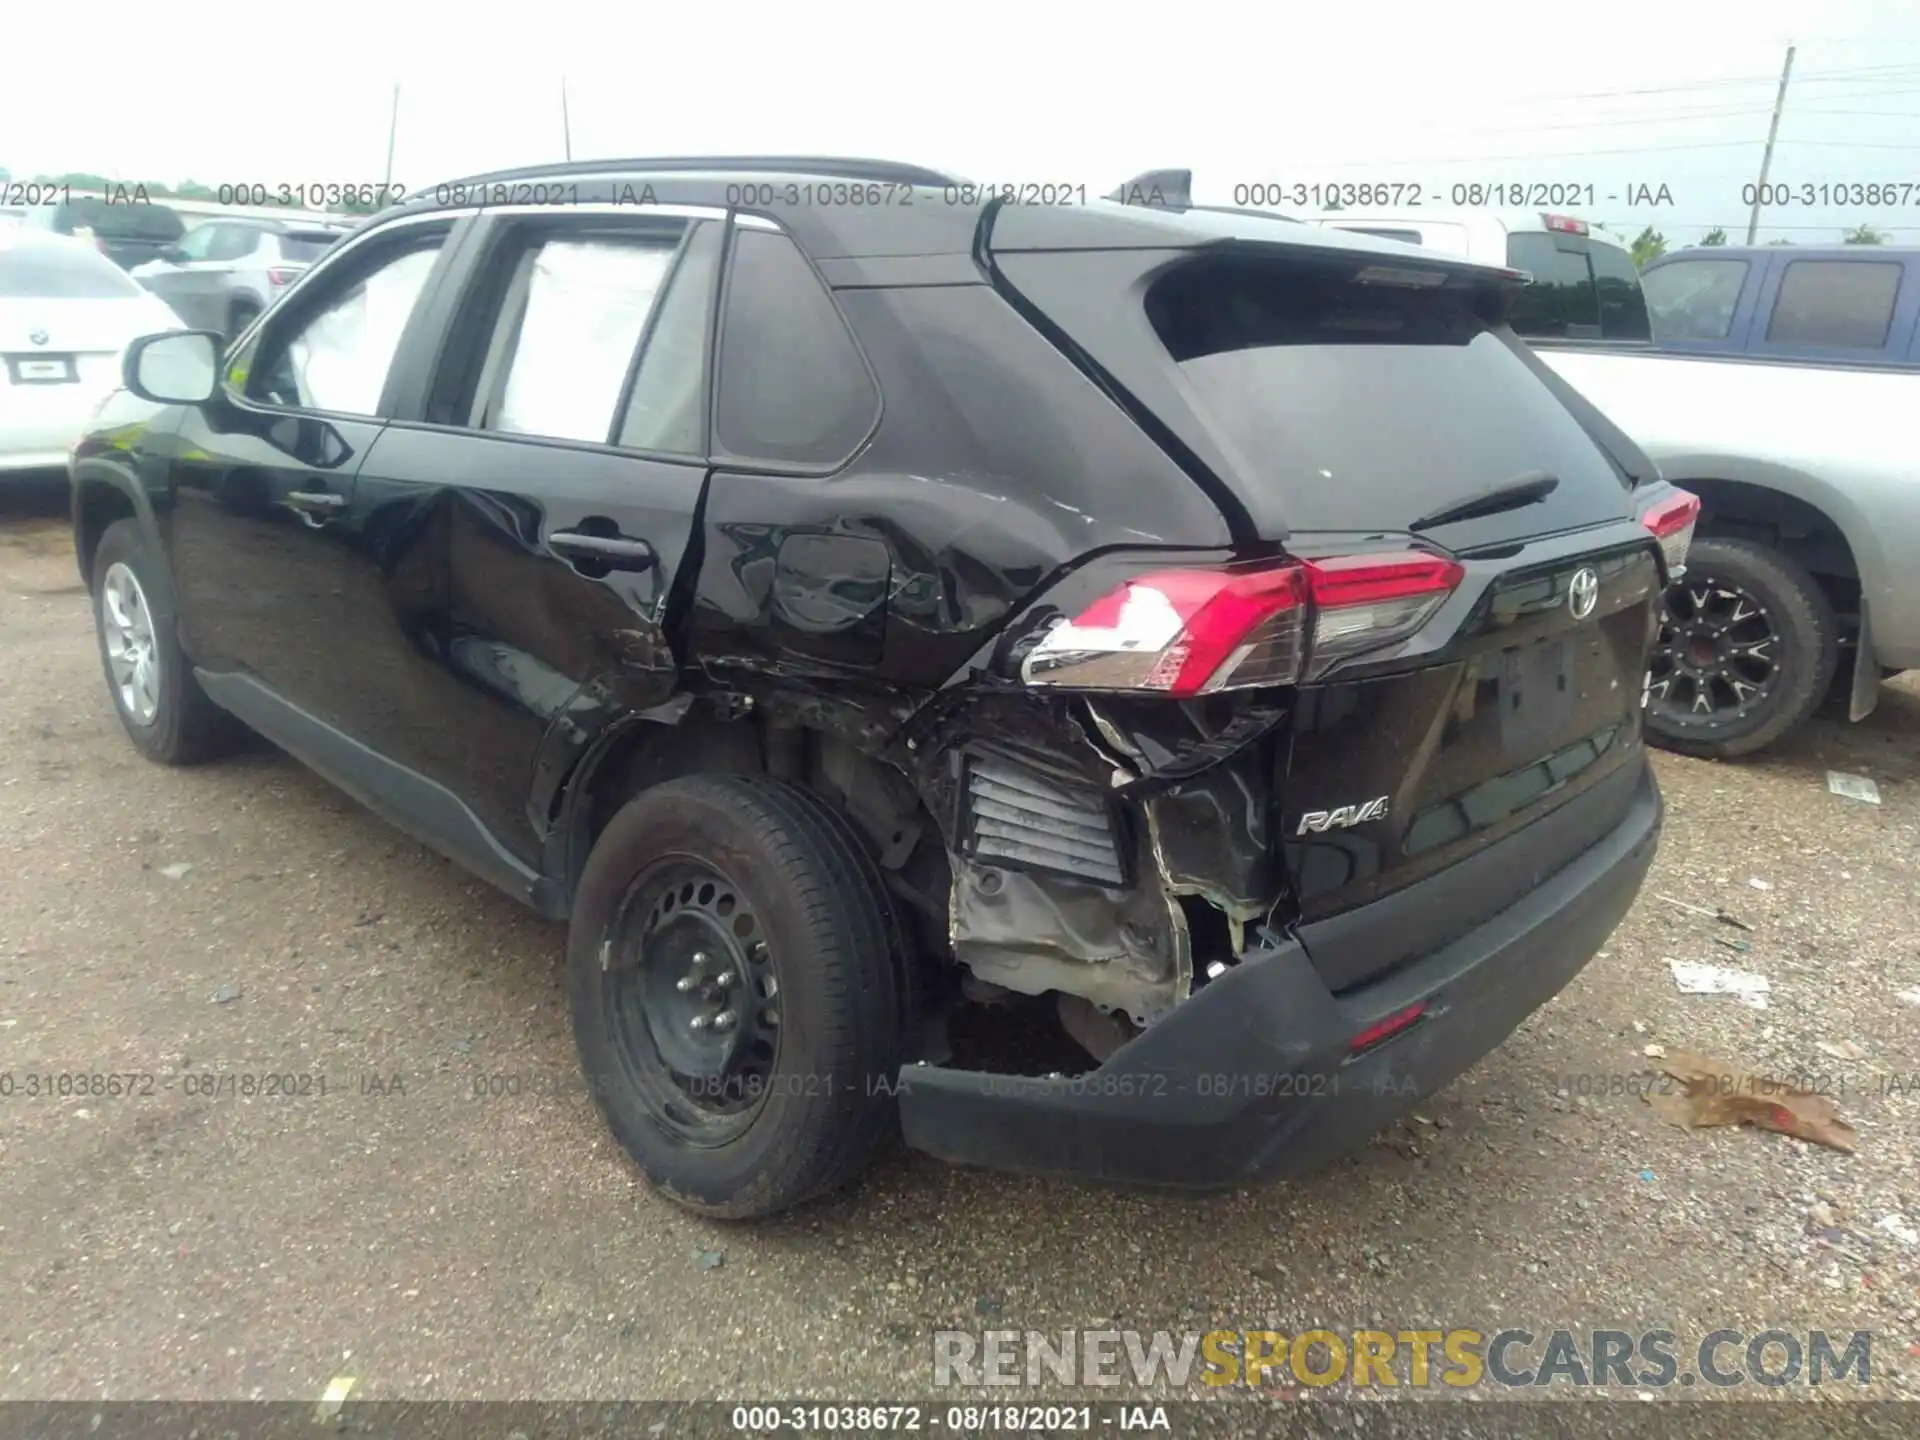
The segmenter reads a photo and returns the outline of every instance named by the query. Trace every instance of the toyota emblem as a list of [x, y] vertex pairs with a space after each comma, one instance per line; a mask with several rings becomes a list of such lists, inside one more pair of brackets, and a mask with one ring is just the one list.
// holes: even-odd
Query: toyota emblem
[[1575, 619], [1584, 620], [1593, 613], [1599, 599], [1599, 582], [1596, 572], [1590, 568], [1582, 568], [1574, 574], [1569, 587], [1569, 607]]
[[29, 333], [29, 339], [35, 346], [45, 346], [49, 341], [50, 337], [49, 332], [44, 329], [35, 329]]

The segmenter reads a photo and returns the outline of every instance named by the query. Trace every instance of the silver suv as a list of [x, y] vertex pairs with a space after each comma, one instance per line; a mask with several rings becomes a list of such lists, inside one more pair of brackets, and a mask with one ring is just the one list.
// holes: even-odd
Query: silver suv
[[198, 225], [157, 258], [131, 269], [133, 279], [168, 303], [187, 327], [216, 331], [233, 339], [294, 280], [351, 228], [304, 221], [221, 218]]

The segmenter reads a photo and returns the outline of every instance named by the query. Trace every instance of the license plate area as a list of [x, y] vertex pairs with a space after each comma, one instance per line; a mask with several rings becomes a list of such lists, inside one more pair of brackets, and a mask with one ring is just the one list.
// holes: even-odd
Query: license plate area
[[36, 355], [10, 355], [6, 359], [9, 380], [14, 386], [76, 384], [79, 379], [75, 357], [70, 354]]
[[1576, 671], [1576, 643], [1569, 637], [1550, 637], [1502, 653], [1497, 691], [1502, 750], [1509, 756], [1526, 759], [1546, 751], [1567, 734], [1580, 708]]

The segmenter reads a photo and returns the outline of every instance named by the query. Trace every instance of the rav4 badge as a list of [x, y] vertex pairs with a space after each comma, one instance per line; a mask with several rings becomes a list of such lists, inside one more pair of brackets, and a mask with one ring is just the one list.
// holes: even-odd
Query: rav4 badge
[[1383, 817], [1387, 814], [1389, 797], [1384, 795], [1362, 804], [1342, 806], [1332, 810], [1311, 811], [1302, 815], [1296, 834], [1321, 833], [1333, 828], [1346, 828]]

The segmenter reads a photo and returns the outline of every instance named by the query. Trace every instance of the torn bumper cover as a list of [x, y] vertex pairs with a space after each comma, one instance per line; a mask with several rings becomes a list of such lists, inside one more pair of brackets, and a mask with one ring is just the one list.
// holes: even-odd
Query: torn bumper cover
[[[1651, 773], [1645, 767], [1627, 817], [1606, 836], [1492, 920], [1365, 987], [1335, 997], [1299, 943], [1250, 954], [1092, 1071], [1065, 1080], [1007, 1076], [920, 1065], [903, 1068], [898, 1085], [904, 1134], [909, 1144], [948, 1161], [1169, 1189], [1222, 1189], [1308, 1170], [1360, 1146], [1379, 1129], [1482, 1059], [1586, 965], [1631, 906], [1656, 850], [1663, 806]], [[1355, 1053], [1354, 1038], [1424, 1002], [1417, 1021], [1375, 1046]], [[1450, 884], [1444, 873], [1427, 884]]]

